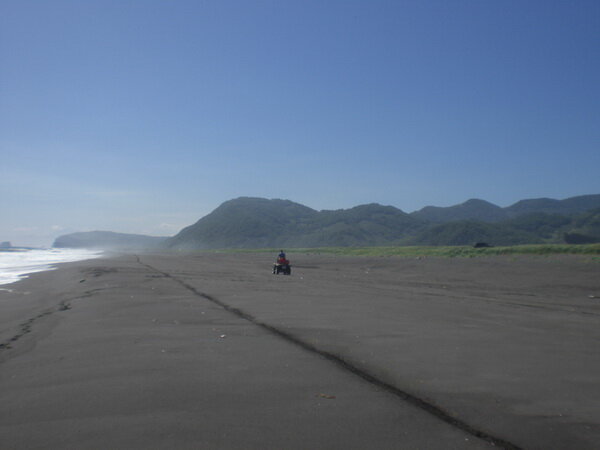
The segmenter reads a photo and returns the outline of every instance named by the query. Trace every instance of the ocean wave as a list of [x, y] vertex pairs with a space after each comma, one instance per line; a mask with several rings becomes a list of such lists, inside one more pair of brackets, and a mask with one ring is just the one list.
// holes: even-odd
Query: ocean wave
[[78, 261], [100, 257], [104, 253], [98, 250], [76, 249], [59, 249], [52, 248], [48, 249], [15, 249], [12, 251], [4, 251], [0, 252], [0, 285], [13, 283], [27, 277], [28, 274], [55, 269], [55, 264], [61, 263]]

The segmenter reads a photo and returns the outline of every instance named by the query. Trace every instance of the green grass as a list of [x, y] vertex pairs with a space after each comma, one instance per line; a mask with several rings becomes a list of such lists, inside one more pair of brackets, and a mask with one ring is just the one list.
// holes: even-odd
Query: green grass
[[[536, 244], [534, 245], [523, 245], [502, 247], [482, 248], [478, 249], [468, 246], [412, 246], [380, 247], [333, 247], [311, 248], [291, 248], [285, 250], [290, 254], [298, 253], [311, 254], [321, 254], [345, 256], [388, 256], [411, 257], [427, 256], [448, 257], [471, 257], [501, 255], [538, 255], [542, 256], [564, 254], [572, 254], [592, 256], [595, 260], [600, 254], [600, 244], [573, 245], [565, 244]], [[219, 252], [246, 253], [270, 253], [277, 254], [280, 249], [235, 249], [219, 250]]]

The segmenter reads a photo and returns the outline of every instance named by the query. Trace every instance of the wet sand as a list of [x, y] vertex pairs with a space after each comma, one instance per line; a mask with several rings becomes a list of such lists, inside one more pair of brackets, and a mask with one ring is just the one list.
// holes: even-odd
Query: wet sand
[[357, 258], [290, 254], [294, 272], [289, 276], [271, 274], [272, 256], [260, 254], [140, 254], [65, 264], [55, 271], [40, 273], [0, 289], [0, 449], [165, 449], [169, 448], [276, 449], [468, 449], [473, 448], [596, 449], [600, 434], [600, 263], [580, 256], [464, 258]]

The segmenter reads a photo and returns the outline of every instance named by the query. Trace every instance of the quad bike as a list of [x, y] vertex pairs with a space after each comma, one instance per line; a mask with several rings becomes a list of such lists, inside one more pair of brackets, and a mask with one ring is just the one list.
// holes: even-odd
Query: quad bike
[[291, 275], [291, 265], [289, 264], [289, 260], [285, 259], [278, 259], [276, 263], [273, 266], [273, 274], [278, 274], [282, 273], [285, 275]]

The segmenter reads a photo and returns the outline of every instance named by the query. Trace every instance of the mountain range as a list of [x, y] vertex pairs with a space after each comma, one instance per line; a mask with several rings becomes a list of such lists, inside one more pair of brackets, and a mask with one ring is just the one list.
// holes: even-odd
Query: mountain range
[[570, 215], [584, 212], [591, 209], [600, 207], [600, 194], [596, 195], [586, 195], [574, 197], [563, 200], [544, 198], [521, 200], [508, 207], [503, 208], [484, 200], [472, 199], [460, 204], [448, 207], [442, 207], [428, 206], [418, 211], [411, 213], [411, 216], [430, 222], [439, 223], [461, 220], [474, 220], [493, 223], [506, 220], [527, 214], [538, 213]]
[[104, 232], [76, 233], [59, 237], [54, 245], [58, 247], [66, 246], [128, 248], [200, 249], [281, 247], [286, 248], [337, 246], [428, 245], [470, 245], [480, 241], [493, 245], [511, 245], [533, 243], [577, 243], [600, 242], [600, 195], [585, 195], [561, 200], [545, 198], [522, 200], [504, 209], [485, 200], [472, 199], [458, 205], [447, 207], [428, 206], [418, 211], [408, 214], [397, 208], [373, 203], [347, 209], [318, 211], [289, 200], [242, 197], [225, 202], [212, 212], [170, 238], [160, 238]]

